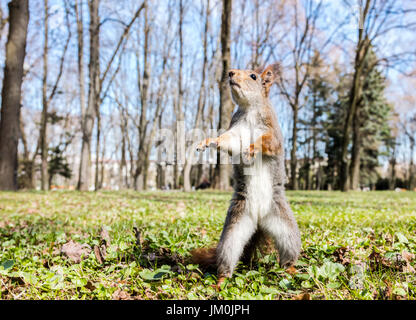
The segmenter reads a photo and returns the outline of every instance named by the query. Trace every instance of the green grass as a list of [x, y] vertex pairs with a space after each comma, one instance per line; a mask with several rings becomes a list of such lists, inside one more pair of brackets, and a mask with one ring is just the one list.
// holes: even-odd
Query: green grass
[[[240, 264], [231, 279], [225, 281], [221, 290], [217, 291], [212, 287], [216, 282], [216, 273], [188, 263], [189, 251], [195, 248], [215, 245], [218, 240], [231, 194], [211, 191], [190, 193], [170, 192], [111, 192], [85, 193], [56, 191], [47, 193], [37, 192], [0, 193], [0, 299], [107, 299], [118, 298], [149, 299], [290, 299], [308, 292], [310, 299], [414, 299], [416, 295], [416, 278], [412, 254], [416, 245], [416, 192], [378, 192], [356, 193], [320, 192], [287, 192], [301, 230], [303, 251], [296, 267], [297, 273], [291, 274], [278, 267], [276, 253], [265, 254], [250, 266]], [[105, 260], [101, 265], [93, 251], [78, 264], [60, 253], [61, 246], [71, 240], [92, 247], [101, 245], [100, 232], [101, 226], [108, 229], [111, 241], [107, 246]], [[141, 230], [141, 244], [137, 246], [134, 226]]]

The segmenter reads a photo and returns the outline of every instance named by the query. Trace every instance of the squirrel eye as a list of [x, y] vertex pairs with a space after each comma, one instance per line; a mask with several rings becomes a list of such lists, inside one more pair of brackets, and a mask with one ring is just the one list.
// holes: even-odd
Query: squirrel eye
[[255, 74], [251, 74], [250, 77], [254, 80], [258, 79], [257, 78]]

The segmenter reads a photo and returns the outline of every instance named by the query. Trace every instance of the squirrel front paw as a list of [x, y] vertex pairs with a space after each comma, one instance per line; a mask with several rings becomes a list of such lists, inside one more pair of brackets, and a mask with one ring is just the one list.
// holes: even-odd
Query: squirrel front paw
[[199, 143], [196, 149], [196, 151], [201, 152], [206, 151], [204, 150], [208, 147], [217, 147], [218, 145], [217, 139], [214, 139], [208, 138]]
[[260, 151], [253, 145], [255, 144], [250, 144], [250, 145], [243, 153], [243, 157], [244, 155], [245, 160], [250, 161], [253, 159], [255, 159], [257, 154]]

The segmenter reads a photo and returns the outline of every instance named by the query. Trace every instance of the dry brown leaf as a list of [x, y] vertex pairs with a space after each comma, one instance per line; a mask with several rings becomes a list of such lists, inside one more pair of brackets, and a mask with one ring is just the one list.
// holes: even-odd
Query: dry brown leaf
[[131, 299], [130, 295], [126, 292], [119, 289], [118, 289], [113, 293], [112, 298], [114, 300], [129, 300]]
[[346, 265], [350, 264], [350, 259], [346, 257], [347, 253], [351, 250], [350, 249], [349, 247], [340, 247], [335, 250], [333, 254], [335, 258], [335, 262], [341, 263], [342, 265]]
[[99, 247], [96, 244], [94, 247], [94, 253], [97, 260], [100, 264], [103, 264], [104, 260], [102, 256], [102, 254]]
[[310, 294], [305, 292], [306, 293], [302, 293], [293, 297], [292, 300], [311, 300]]
[[74, 242], [71, 239], [69, 242], [63, 245], [61, 249], [61, 253], [76, 263], [80, 263], [82, 259], [87, 257], [91, 251], [91, 249], [89, 245], [85, 244], [81, 244]]
[[402, 256], [405, 261], [409, 263], [410, 262], [415, 259], [415, 254], [408, 252], [404, 250], [402, 253]]
[[401, 257], [399, 254], [396, 258], [395, 256], [396, 259], [388, 259], [383, 256], [380, 249], [373, 247], [373, 249], [371, 253], [368, 258], [369, 260], [369, 265], [371, 270], [375, 270], [381, 268], [387, 268], [396, 269], [396, 270], [400, 269], [400, 263], [399, 259], [401, 259]]
[[96, 288], [92, 282], [90, 281], [89, 280], [85, 286], [85, 288], [89, 289], [91, 291], [95, 290]]
[[386, 284], [386, 288], [383, 290], [382, 294], [382, 298], [385, 299], [390, 299], [392, 294], [392, 290], [390, 285], [388, 283], [384, 283]]
[[415, 259], [415, 254], [408, 252], [404, 250], [401, 255], [403, 259], [406, 263], [405, 267], [404, 265], [402, 271], [406, 273], [415, 273], [415, 270], [413, 266], [411, 266], [410, 262]]
[[286, 269], [286, 272], [292, 275], [297, 273], [298, 272], [296, 268], [294, 266], [290, 266], [290, 267]]

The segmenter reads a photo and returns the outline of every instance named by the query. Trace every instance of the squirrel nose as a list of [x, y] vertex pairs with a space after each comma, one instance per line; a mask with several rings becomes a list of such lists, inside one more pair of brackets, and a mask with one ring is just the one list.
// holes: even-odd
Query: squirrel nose
[[234, 76], [235, 74], [236, 73], [232, 71], [231, 70], [228, 74], [230, 78]]

